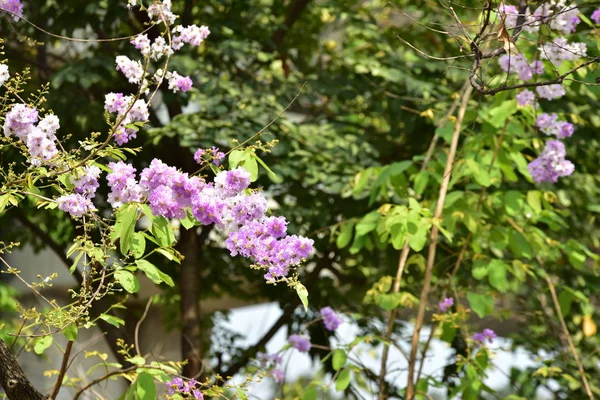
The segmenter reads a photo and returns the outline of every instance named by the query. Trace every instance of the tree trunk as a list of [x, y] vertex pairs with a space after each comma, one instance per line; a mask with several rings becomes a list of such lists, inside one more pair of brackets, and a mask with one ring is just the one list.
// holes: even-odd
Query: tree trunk
[[181, 316], [182, 320], [181, 343], [182, 358], [188, 361], [183, 370], [183, 375], [189, 378], [195, 377], [202, 372], [202, 368], [201, 345], [202, 347], [200, 324], [200, 306], [199, 302], [200, 284], [199, 245], [198, 236], [194, 228], [190, 230], [181, 230], [181, 237], [179, 243], [180, 251], [185, 258], [181, 264], [180, 288], [181, 294]]
[[25, 374], [15, 357], [3, 341], [0, 338], [0, 384], [9, 400], [44, 400], [47, 398], [36, 390]]

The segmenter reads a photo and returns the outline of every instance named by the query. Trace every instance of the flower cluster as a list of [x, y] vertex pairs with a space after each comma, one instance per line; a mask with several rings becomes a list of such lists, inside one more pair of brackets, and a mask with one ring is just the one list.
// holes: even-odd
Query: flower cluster
[[551, 100], [562, 97], [566, 94], [564, 87], [560, 84], [553, 84], [551, 85], [540, 86], [536, 87], [536, 91], [539, 97], [544, 99]]
[[443, 300], [438, 304], [440, 311], [444, 313], [448, 311], [448, 309], [452, 307], [454, 305], [454, 301], [453, 298], [446, 298]]
[[179, 394], [184, 398], [190, 399], [203, 400], [204, 398], [201, 392], [198, 387], [198, 383], [196, 380], [192, 379], [186, 382], [181, 377], [176, 377], [170, 381], [166, 382], [167, 390], [167, 394], [171, 395], [175, 394]]
[[536, 102], [536, 98], [535, 94], [531, 91], [527, 89], [526, 89], [517, 94], [516, 97], [517, 103], [522, 106], [526, 106], [531, 105], [537, 108]]
[[[552, 0], [542, 4], [532, 12], [530, 8], [527, 8], [524, 16], [525, 20], [523, 30], [529, 33], [534, 33], [538, 31], [541, 24], [548, 24], [551, 29], [559, 31], [564, 34], [568, 34], [574, 32], [577, 26], [581, 21], [578, 15], [579, 11], [576, 6], [567, 3], [563, 0]], [[506, 16], [505, 24], [508, 29], [515, 29], [519, 15], [517, 7], [510, 5], [506, 5], [502, 4], [499, 8], [500, 12]]]
[[499, 58], [499, 65], [505, 72], [517, 74], [519, 78], [524, 81], [528, 81], [533, 78], [533, 75], [538, 75], [544, 72], [544, 68], [542, 62], [538, 60], [529, 63], [523, 54], [519, 54], [517, 55], [504, 55]]
[[[520, 15], [516, 6], [502, 4], [499, 8], [499, 13], [507, 29], [515, 29], [520, 16], [525, 21], [522, 30], [529, 33], [534, 33], [538, 31], [541, 24], [546, 24], [551, 29], [565, 35], [575, 32], [577, 25], [581, 22], [577, 7], [562, 0], [551, 0], [542, 4], [533, 11], [528, 8], [524, 15]], [[574, 171], [574, 165], [565, 158], [566, 154], [564, 144], [556, 140], [550, 140], [541, 155], [527, 166], [535, 183], [548, 182], [556, 182], [559, 177], [571, 175]], [[565, 61], [572, 61], [587, 55], [587, 47], [585, 43], [577, 42], [570, 42], [564, 37], [557, 37], [552, 40], [542, 44], [538, 48], [541, 60], [548, 60], [555, 70]], [[517, 55], [505, 55], [499, 58], [500, 67], [507, 72], [516, 73], [521, 80], [529, 81], [534, 75], [544, 73], [543, 63], [538, 59], [530, 63], [522, 54]], [[537, 98], [552, 100], [562, 97], [567, 93], [562, 83], [536, 86], [535, 93], [527, 89], [523, 90], [516, 95], [517, 104], [524, 107], [531, 106], [538, 109]], [[575, 128], [571, 123], [559, 120], [556, 114], [541, 113], [536, 120], [536, 125], [544, 134], [554, 136], [558, 139], [564, 139], [572, 136]], [[590, 16], [596, 23], [600, 23], [600, 8]]]
[[126, 143], [136, 137], [137, 130], [127, 126], [136, 122], [142, 122], [148, 120], [149, 116], [148, 104], [143, 100], [139, 99], [135, 101], [133, 96], [125, 96], [121, 93], [110, 93], [105, 96], [105, 109], [110, 113], [117, 113], [117, 121], [121, 121], [116, 128], [113, 136], [117, 144], [121, 145]]
[[30, 154], [29, 162], [33, 165], [38, 166], [49, 161], [59, 153], [56, 144], [56, 132], [60, 126], [58, 118], [54, 115], [50, 114], [39, 120], [39, 116], [37, 110], [24, 104], [15, 104], [6, 115], [4, 126], [4, 134], [7, 136], [15, 136], [25, 143]]
[[140, 84], [144, 75], [144, 68], [141, 63], [141, 62], [129, 59], [127, 56], [120, 55], [116, 57], [117, 70], [121, 72], [127, 78], [130, 83], [135, 84]]
[[531, 162], [528, 166], [529, 171], [535, 183], [550, 182], [557, 182], [558, 178], [571, 175], [574, 171], [574, 166], [570, 161], [566, 159], [566, 151], [563, 143], [557, 140], [550, 140], [546, 142], [545, 148], [538, 158]]
[[545, 43], [539, 48], [542, 59], [548, 59], [554, 66], [556, 68], [565, 61], [569, 61], [578, 59], [587, 55], [587, 47], [585, 43], [577, 42], [569, 43], [567, 39], [563, 37], [559, 37], [550, 42]]
[[136, 179], [136, 171], [134, 167], [121, 161], [116, 163], [114, 162], [109, 163], [109, 168], [113, 171], [107, 175], [108, 186], [112, 189], [108, 196], [108, 201], [113, 208], [119, 207], [124, 204], [130, 202], [140, 202], [144, 196], [144, 192], [142, 188], [138, 183]]
[[320, 310], [323, 321], [326, 329], [330, 331], [335, 331], [343, 321], [342, 319], [331, 307], [327, 306]]
[[267, 270], [266, 279], [272, 281], [287, 276], [291, 267], [298, 265], [312, 253], [314, 240], [294, 235], [287, 235], [287, 221], [282, 217], [266, 217], [267, 202], [263, 195], [257, 193], [247, 194], [243, 193], [250, 183], [250, 174], [242, 167], [229, 171], [223, 171], [216, 175], [213, 183], [206, 183], [203, 179], [183, 173], [155, 158], [148, 167], [141, 171], [139, 184], [136, 179], [134, 167], [121, 162], [109, 164], [113, 172], [106, 177], [111, 190], [108, 199], [113, 208], [130, 201], [142, 201], [146, 198], [154, 214], [170, 218], [186, 218], [188, 208], [199, 223], [206, 225], [215, 224], [228, 234], [226, 245], [232, 256], [240, 255], [252, 259], [256, 265]]
[[496, 333], [493, 330], [485, 328], [482, 332], [475, 333], [473, 336], [473, 340], [478, 343], [483, 344], [487, 339], [491, 344], [496, 337], [497, 337]]
[[292, 334], [294, 335], [290, 335], [288, 339], [288, 343], [294, 348], [301, 352], [305, 353], [309, 351], [311, 347], [310, 338], [306, 336], [296, 335], [298, 334]]
[[94, 208], [92, 200], [95, 196], [96, 191], [99, 186], [98, 180], [102, 171], [97, 167], [92, 165], [83, 167], [74, 173], [70, 178], [71, 182], [74, 186], [74, 193], [58, 197], [56, 201], [60, 210], [67, 212], [74, 217], [81, 217]]
[[268, 354], [260, 352], [256, 354], [261, 366], [261, 367], [269, 372], [269, 373], [274, 379], [279, 384], [283, 383], [285, 376], [284, 372], [280, 367], [283, 362], [282, 358], [277, 354]]
[[0, 10], [8, 11], [8, 12], [12, 14], [15, 20], [18, 20], [23, 14], [23, 5], [21, 1], [22, 0], [0, 0]]
[[539, 115], [536, 121], [536, 125], [541, 131], [547, 135], [553, 135], [560, 139], [571, 137], [574, 132], [574, 125], [568, 122], [564, 121], [560, 121], [556, 113], [549, 114], [545, 113]]
[[[211, 149], [198, 149], [194, 154], [194, 159], [198, 164], [202, 164], [211, 160], [215, 165], [219, 166], [221, 160], [225, 157], [225, 153], [221, 152], [219, 148], [213, 146]], [[206, 159], [204, 158], [206, 155]]]
[[170, 71], [166, 73], [166, 77], [168, 81], [168, 85], [169, 89], [176, 93], [179, 91], [186, 92], [191, 89], [193, 83], [190, 77], [188, 76], [183, 77], [176, 72], [170, 72]]

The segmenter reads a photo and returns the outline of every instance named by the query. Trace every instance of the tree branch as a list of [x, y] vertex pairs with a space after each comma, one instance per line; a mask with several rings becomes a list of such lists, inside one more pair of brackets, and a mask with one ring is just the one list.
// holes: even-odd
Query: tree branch
[[423, 287], [420, 298], [419, 307], [411, 342], [411, 350], [409, 360], [407, 390], [407, 399], [411, 400], [415, 397], [414, 378], [416, 359], [420, 336], [420, 331], [423, 325], [432, 278], [439, 232], [438, 224], [440, 223], [451, 174], [455, 158], [463, 120], [465, 115], [467, 106], [472, 92], [472, 87], [469, 86], [465, 91], [462, 96], [461, 104], [459, 108], [457, 118], [441, 184], [437, 203], [433, 218], [434, 222], [430, 235], [430, 241], [426, 268]]
[[277, 49], [281, 44], [286, 34], [290, 31], [292, 27], [297, 21], [300, 17], [302, 13], [306, 8], [310, 0], [294, 0], [290, 6], [287, 13], [282, 27], [279, 28], [272, 36], [272, 41]]
[[9, 400], [44, 400], [46, 399], [32, 384], [25, 374], [15, 357], [10, 351], [2, 339], [0, 339], [0, 384]]

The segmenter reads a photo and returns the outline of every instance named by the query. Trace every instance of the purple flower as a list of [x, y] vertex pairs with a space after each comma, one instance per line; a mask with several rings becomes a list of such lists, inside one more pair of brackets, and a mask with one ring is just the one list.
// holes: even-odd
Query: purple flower
[[480, 344], [483, 344], [486, 340], [490, 343], [494, 342], [493, 341], [497, 336], [493, 330], [486, 328], [481, 332], [475, 333], [472, 338], [476, 342]]
[[114, 209], [124, 204], [130, 202], [140, 202], [143, 197], [143, 190], [135, 178], [136, 171], [134, 167], [121, 161], [116, 163], [114, 162], [109, 163], [109, 168], [111, 168], [112, 172], [108, 174], [106, 179], [111, 190], [108, 196], [108, 201]]
[[321, 309], [321, 315], [323, 319], [324, 324], [327, 330], [331, 331], [335, 331], [338, 327], [343, 321], [342, 318], [330, 307], [328, 306]]
[[441, 311], [445, 313], [448, 309], [454, 305], [454, 301], [453, 298], [446, 298], [442, 301], [438, 304], [438, 305]]
[[0, 0], [0, 9], [12, 13], [15, 20], [15, 21], [19, 19], [19, 17], [22, 17], [23, 13], [23, 5], [20, 0]]
[[77, 193], [72, 193], [74, 194], [65, 195], [58, 198], [56, 200], [59, 209], [63, 211], [67, 212], [73, 217], [81, 217], [93, 208], [91, 201], [86, 197], [82, 195]]
[[515, 96], [519, 105], [523, 106], [534, 105], [535, 103], [535, 99], [536, 99], [535, 95], [532, 91], [525, 89]]
[[310, 338], [305, 336], [302, 336], [294, 334], [295, 335], [291, 335], [288, 339], [288, 343], [293, 347], [299, 351], [302, 352], [307, 352], [309, 351], [311, 347]]
[[591, 18], [596, 24], [600, 24], [600, 9], [597, 9], [592, 13]]
[[564, 87], [560, 84], [554, 84], [552, 85], [540, 86], [536, 87], [536, 91], [539, 97], [546, 99], [551, 100], [562, 97], [566, 94]]
[[194, 159], [196, 163], [201, 164], [202, 164], [202, 157], [206, 152], [206, 150], [204, 149], [198, 149], [194, 154]]
[[38, 111], [34, 108], [32, 108], [24, 104], [15, 104], [7, 114], [6, 114], [4, 126], [4, 135], [9, 136], [16, 135], [20, 140], [26, 141], [28, 135], [31, 129], [38, 120]]
[[533, 180], [537, 183], [548, 182], [557, 182], [558, 178], [571, 175], [574, 171], [574, 166], [570, 161], [565, 159], [566, 153], [564, 144], [556, 140], [548, 140], [544, 150], [540, 155], [540, 156], [528, 165], [528, 168]]
[[167, 72], [166, 77], [168, 80], [168, 88], [174, 92], [180, 91], [185, 92], [191, 89], [193, 82], [189, 76], [184, 76], [186, 77], [180, 75], [176, 72]]
[[239, 167], [230, 171], [223, 171], [216, 175], [214, 180], [216, 189], [222, 192], [223, 197], [231, 197], [238, 194], [249, 186], [250, 182], [250, 173], [242, 167]]
[[94, 166], [86, 166], [77, 176], [73, 175], [71, 177], [71, 181], [75, 186], [75, 192], [86, 196], [89, 198], [93, 198], [97, 189], [99, 186], [98, 179], [101, 173], [101, 171], [98, 167]]
[[195, 25], [191, 25], [186, 27], [181, 26], [177, 26], [173, 29], [172, 48], [175, 50], [179, 50], [185, 43], [189, 44], [193, 46], [198, 46], [207, 38], [210, 33], [209, 27], [203, 26], [199, 27]]
[[276, 368], [271, 371], [271, 374], [275, 381], [279, 384], [283, 383], [285, 378], [285, 374], [284, 374], [283, 370], [279, 369], [280, 368]]
[[140, 84], [144, 73], [144, 69], [142, 65], [139, 61], [134, 61], [125, 56], [121, 55], [116, 57], [117, 70], [123, 73], [130, 83], [135, 84]]
[[194, 399], [199, 400], [203, 400], [203, 394], [198, 389], [194, 389], [193, 391], [192, 389], [192, 393], [194, 397]]
[[536, 121], [536, 126], [544, 133], [548, 135], [553, 135], [560, 139], [570, 137], [574, 132], [574, 125], [570, 123], [563, 121], [558, 120], [558, 115], [554, 113], [550, 114], [544, 113], [539, 115]]

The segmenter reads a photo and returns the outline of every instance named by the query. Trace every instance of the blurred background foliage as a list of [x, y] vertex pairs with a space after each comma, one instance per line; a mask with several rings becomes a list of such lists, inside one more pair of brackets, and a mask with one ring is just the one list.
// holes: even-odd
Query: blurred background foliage
[[[196, 87], [185, 96], [162, 91], [155, 102], [150, 124], [130, 145], [144, 149], [133, 161], [141, 168], [157, 157], [190, 173], [195, 170], [191, 154], [197, 149], [218, 145], [223, 151], [248, 138], [276, 118], [259, 140], [280, 142], [270, 153], [258, 153], [279, 177], [272, 180], [263, 169], [258, 182], [290, 222], [289, 231], [315, 238], [317, 254], [300, 274], [310, 293], [311, 312], [295, 312], [296, 295], [286, 288], [266, 286], [260, 274], [248, 268], [244, 260], [232, 259], [217, 238], [212, 236], [197, 250], [200, 258], [198, 296], [203, 299], [231, 296], [243, 299], [280, 302], [285, 314], [278, 324], [294, 329], [313, 318], [320, 307], [327, 305], [356, 316], [358, 327], [366, 334], [378, 334], [386, 311], [397, 306], [404, 310], [403, 318], [411, 319], [422, 286], [426, 235], [432, 223], [428, 209], [434, 209], [454, 119], [436, 128], [463, 86], [470, 59], [434, 61], [405, 45], [398, 36], [428, 54], [440, 56], [461, 55], [461, 42], [424, 28], [427, 23], [444, 28], [452, 24], [437, 2], [340, 0], [187, 0], [173, 2], [183, 24], [209, 25], [212, 34], [200, 49], [182, 51], [172, 58], [172, 67], [183, 75], [191, 75]], [[564, 114], [578, 126], [568, 145], [569, 158], [576, 164], [576, 174], [555, 184], [534, 187], [525, 166], [540, 150], [541, 140], [534, 128], [535, 116], [531, 110], [517, 109], [513, 92], [487, 97], [472, 95], [442, 224], [444, 234], [439, 247], [431, 302], [435, 304], [448, 284], [461, 303], [514, 340], [534, 354], [552, 354], [543, 361], [563, 371], [550, 377], [560, 382], [559, 392], [577, 397], [582, 394], [575, 365], [562, 337], [543, 276], [546, 271], [553, 276], [567, 322], [590, 377], [599, 376], [600, 339], [594, 332], [600, 285], [596, 252], [600, 246], [596, 218], [600, 210], [598, 115], [598, 87], [581, 84], [595, 80], [593, 67], [576, 76], [582, 82], [568, 82], [568, 96], [541, 107]], [[49, 81], [48, 108], [60, 116], [66, 146], [72, 147], [92, 132], [106, 133], [103, 105], [106, 92], [129, 92], [132, 88], [114, 68], [114, 58], [121, 53], [135, 58], [137, 52], [127, 41], [75, 42], [47, 35], [29, 25], [3, 17], [0, 27], [11, 72], [31, 67], [30, 91]], [[126, 9], [123, 1], [33, 0], [26, 4], [25, 14], [35, 25], [56, 35], [87, 39], [103, 39], [132, 35], [145, 29], [146, 14]], [[64, 212], [31, 208], [2, 214], [2, 240], [33, 244], [36, 249], [54, 244], [56, 249], [66, 248], [78, 232]], [[204, 315], [205, 355], [214, 357], [216, 372], [236, 371], [257, 349], [236, 348], [226, 334], [210, 334], [212, 315]], [[385, 276], [394, 276], [405, 232], [415, 239], [399, 298], [364, 298], [368, 290]], [[549, 379], [533, 371], [512, 371], [512, 392], [528, 398]], [[180, 298], [176, 288], [165, 290], [161, 300], [171, 312], [170, 326], [177, 326]], [[476, 0], [457, 8], [463, 21], [477, 22]], [[422, 159], [436, 133], [441, 138], [426, 169], [421, 171]], [[575, 35], [597, 51], [597, 32], [583, 29]], [[177, 279], [179, 266], [159, 258], [153, 262]], [[312, 343], [327, 344], [327, 333], [311, 326]], [[462, 250], [464, 261], [450, 283], [447, 278]], [[410, 333], [397, 324], [395, 341], [408, 340]], [[10, 152], [2, 151], [2, 163], [14, 161]], [[493, 299], [489, 304], [474, 304], [477, 296]], [[486, 71], [500, 73], [494, 60]], [[220, 354], [226, 349], [233, 356], [222, 361]], [[277, 118], [299, 92], [288, 111]], [[313, 357], [327, 353], [313, 348]], [[413, 227], [405, 221], [415, 217]]]

